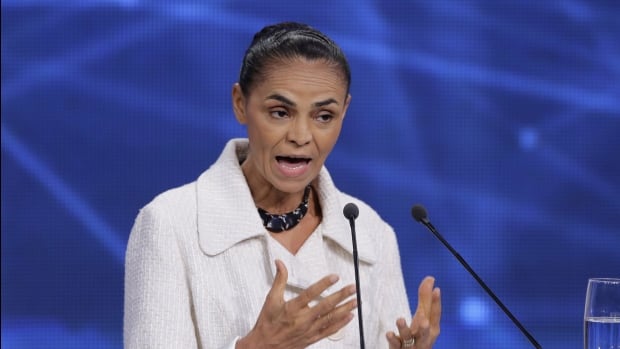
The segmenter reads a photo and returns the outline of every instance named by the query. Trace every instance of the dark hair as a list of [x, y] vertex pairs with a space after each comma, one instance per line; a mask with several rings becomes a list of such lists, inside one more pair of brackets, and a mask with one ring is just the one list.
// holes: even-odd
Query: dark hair
[[245, 53], [240, 73], [239, 82], [242, 92], [246, 95], [260, 77], [266, 67], [276, 62], [296, 58], [304, 58], [310, 60], [323, 60], [336, 66], [341, 72], [346, 83], [346, 89], [348, 94], [351, 78], [350, 69], [347, 60], [339, 46], [327, 36], [315, 29], [307, 25], [293, 22], [285, 22], [265, 27], [255, 35], [251, 44]]

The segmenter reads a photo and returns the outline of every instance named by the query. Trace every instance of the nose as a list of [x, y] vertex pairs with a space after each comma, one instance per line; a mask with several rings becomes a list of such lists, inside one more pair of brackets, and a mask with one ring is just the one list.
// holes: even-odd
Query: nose
[[309, 118], [299, 117], [295, 117], [291, 122], [287, 134], [287, 141], [294, 143], [299, 146], [307, 144], [312, 140], [312, 135], [310, 122]]

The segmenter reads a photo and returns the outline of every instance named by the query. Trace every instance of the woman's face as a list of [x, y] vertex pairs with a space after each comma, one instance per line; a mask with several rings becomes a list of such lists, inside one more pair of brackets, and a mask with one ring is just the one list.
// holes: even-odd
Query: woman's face
[[271, 185], [281, 192], [290, 193], [300, 192], [317, 176], [327, 157], [337, 142], [348, 105], [350, 101], [345, 82], [336, 68], [321, 60], [311, 61], [300, 58], [268, 65], [261, 77], [248, 91], [248, 95], [244, 96], [239, 85], [235, 85], [233, 91], [233, 106], [237, 121], [247, 126], [250, 147], [250, 151], [244, 167], [244, 172], [250, 184]]

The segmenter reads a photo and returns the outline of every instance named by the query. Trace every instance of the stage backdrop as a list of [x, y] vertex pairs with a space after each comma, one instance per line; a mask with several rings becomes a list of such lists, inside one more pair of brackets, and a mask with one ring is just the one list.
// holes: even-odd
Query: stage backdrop
[[443, 293], [442, 333], [436, 348], [527, 348], [530, 344], [441, 244], [409, 216], [412, 203], [425, 203], [435, 224], [496, 292], [546, 349], [581, 348], [584, 294], [588, 277], [620, 277], [620, 4], [616, 1], [276, 1], [2, 0], [2, 224], [2, 348], [122, 348], [124, 254], [129, 232], [139, 209], [161, 191], [195, 180], [216, 158], [227, 139], [246, 134], [231, 113], [231, 85], [236, 81], [242, 56], [254, 33], [266, 24], [286, 20], [304, 21], [329, 34], [343, 47], [351, 63], [353, 98], [340, 140], [327, 164], [340, 188], [369, 202], [397, 231], [409, 295], [415, 308], [417, 284], [425, 275], [434, 274]]

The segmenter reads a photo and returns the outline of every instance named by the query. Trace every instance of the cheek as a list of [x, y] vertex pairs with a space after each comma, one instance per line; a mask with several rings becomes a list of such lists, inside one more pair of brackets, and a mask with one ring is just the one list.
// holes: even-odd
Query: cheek
[[340, 134], [341, 126], [340, 124], [338, 127], [335, 127], [325, 132], [320, 134], [317, 138], [317, 143], [321, 152], [321, 155], [325, 158], [327, 157], [337, 142]]
[[258, 150], [264, 148], [266, 141], [269, 137], [268, 128], [261, 124], [260, 120], [258, 119], [256, 115], [248, 115], [248, 121], [246, 125], [246, 129], [250, 140], [250, 144], [253, 149]]
[[257, 127], [255, 128], [248, 128], [248, 134], [251, 143], [251, 147], [257, 151], [266, 152], [271, 151], [281, 138], [276, 130], [268, 128], [262, 127]]
[[257, 167], [263, 169], [268, 168], [273, 151], [278, 139], [277, 135], [275, 135], [274, 130], [253, 120], [247, 124], [247, 132], [249, 140], [251, 152], [252, 152], [254, 161]]
[[248, 133], [253, 135], [262, 139], [267, 138], [273, 133], [273, 129], [272, 125], [270, 125], [266, 116], [266, 112], [255, 106], [250, 106], [247, 116], [247, 122], [246, 126]]

